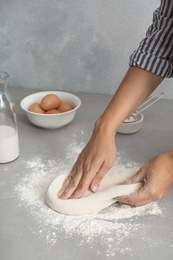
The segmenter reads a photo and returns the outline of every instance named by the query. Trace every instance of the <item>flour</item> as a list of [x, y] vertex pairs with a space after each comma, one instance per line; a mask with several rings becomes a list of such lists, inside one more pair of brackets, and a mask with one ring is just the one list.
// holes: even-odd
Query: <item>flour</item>
[[[132, 251], [127, 240], [140, 236], [140, 239], [145, 240], [150, 228], [145, 224], [141, 224], [139, 220], [143, 216], [162, 216], [162, 211], [156, 202], [151, 203], [145, 206], [137, 208], [132, 208], [129, 206], [116, 204], [102, 211], [98, 214], [78, 217], [66, 216], [53, 211], [46, 205], [45, 200], [46, 191], [49, 185], [58, 173], [68, 173], [77, 156], [85, 144], [78, 145], [73, 143], [69, 145], [65, 159], [53, 160], [53, 159], [44, 161], [40, 158], [36, 157], [31, 160], [25, 161], [25, 167], [23, 175], [16, 183], [14, 187], [14, 191], [16, 199], [20, 208], [26, 211], [29, 217], [35, 222], [36, 226], [35, 230], [32, 230], [33, 234], [50, 246], [56, 246], [56, 243], [61, 239], [70, 239], [74, 237], [79, 240], [78, 245], [79, 247], [86, 243], [92, 248], [99, 240], [100, 246], [100, 251], [96, 252], [99, 254], [104, 254], [107, 256], [112, 256], [116, 255], [116, 250], [124, 254], [127, 252]], [[121, 157], [119, 153], [116, 164], [112, 167], [113, 172], [116, 168], [124, 170], [121, 164]], [[130, 162], [127, 166], [137, 167], [137, 163]]]

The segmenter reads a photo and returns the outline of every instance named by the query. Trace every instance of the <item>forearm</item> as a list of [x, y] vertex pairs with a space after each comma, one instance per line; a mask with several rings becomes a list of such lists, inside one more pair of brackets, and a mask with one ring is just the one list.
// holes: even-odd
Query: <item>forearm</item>
[[107, 130], [115, 134], [117, 130], [121, 124], [133, 111], [137, 109], [139, 105], [143, 103], [143, 102], [157, 87], [162, 81], [163, 77], [156, 75], [152, 73], [136, 67], [130, 67], [125, 76], [118, 89], [114, 95], [111, 101], [104, 112], [98, 120], [97, 119], [96, 125], [103, 129]]

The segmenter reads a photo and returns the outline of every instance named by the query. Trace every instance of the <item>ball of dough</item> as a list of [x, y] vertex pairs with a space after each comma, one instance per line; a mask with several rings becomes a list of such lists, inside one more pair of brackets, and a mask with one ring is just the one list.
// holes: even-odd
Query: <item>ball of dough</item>
[[78, 216], [83, 215], [93, 214], [97, 213], [103, 209], [104, 209], [116, 202], [116, 197], [124, 195], [129, 195], [138, 190], [142, 185], [141, 183], [137, 183], [125, 185], [120, 185], [121, 182], [127, 180], [133, 176], [136, 172], [136, 170], [130, 169], [125, 173], [119, 172], [120, 174], [115, 173], [114, 175], [107, 175], [103, 180], [101, 184], [100, 188], [98, 192], [94, 193], [88, 190], [81, 198], [75, 199], [62, 199], [58, 198], [57, 194], [59, 190], [62, 186], [67, 175], [60, 175], [56, 177], [50, 185], [48, 189], [46, 197], [46, 201], [50, 208], [62, 214]]

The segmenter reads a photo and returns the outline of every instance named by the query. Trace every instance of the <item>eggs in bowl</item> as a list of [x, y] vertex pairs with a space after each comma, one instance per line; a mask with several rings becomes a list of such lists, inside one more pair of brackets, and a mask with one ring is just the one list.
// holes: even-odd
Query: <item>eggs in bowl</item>
[[[81, 100], [75, 95], [67, 92], [55, 91], [41, 91], [43, 92], [38, 92], [25, 97], [21, 101], [20, 105], [21, 107], [25, 112], [30, 122], [35, 125], [44, 128], [51, 129], [55, 129], [63, 126], [70, 123], [74, 118], [75, 116], [77, 111], [81, 105]], [[50, 94], [52, 98], [53, 96], [54, 98], [54, 102], [56, 99], [54, 95], [56, 95], [60, 101], [59, 105], [55, 106], [56, 107], [51, 106], [51, 109], [45, 110], [45, 108], [47, 108], [45, 104], [41, 106], [41, 104], [47, 95], [50, 99]], [[63, 104], [68, 104], [71, 106], [71, 110], [65, 111], [59, 106]], [[34, 109], [30, 106], [34, 104], [37, 104], [37, 109], [39, 104], [39, 109], [44, 110], [42, 111], [30, 111]], [[57, 111], [57, 113], [53, 112], [51, 113], [47, 111], [54, 110], [58, 110], [61, 109], [61, 111]], [[49, 105], [53, 103], [49, 102], [48, 101]]]

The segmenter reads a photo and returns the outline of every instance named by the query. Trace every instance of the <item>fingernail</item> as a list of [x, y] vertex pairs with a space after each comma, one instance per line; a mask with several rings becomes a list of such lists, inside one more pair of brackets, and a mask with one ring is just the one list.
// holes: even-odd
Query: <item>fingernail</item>
[[63, 192], [63, 190], [61, 188], [57, 193], [57, 197], [61, 196]]
[[70, 199], [77, 199], [81, 197], [78, 195], [72, 195], [71, 194]]
[[63, 199], [61, 198], [65, 199], [69, 197], [69, 194], [68, 196], [64, 190], [61, 191], [61, 190], [57, 193], [57, 197]]
[[99, 185], [97, 184], [93, 184], [91, 187], [91, 189], [93, 192], [97, 192]]
[[71, 196], [69, 195], [64, 195], [62, 196], [63, 193], [58, 196], [59, 199], [64, 199], [65, 200], [69, 198]]
[[126, 181], [125, 184], [131, 184], [132, 182], [132, 180], [130, 179]]

